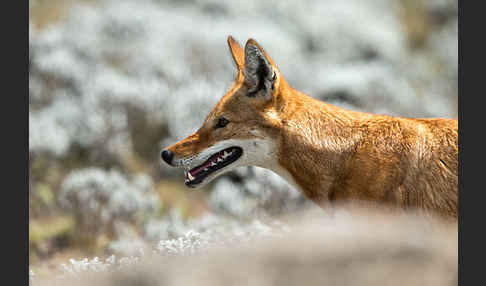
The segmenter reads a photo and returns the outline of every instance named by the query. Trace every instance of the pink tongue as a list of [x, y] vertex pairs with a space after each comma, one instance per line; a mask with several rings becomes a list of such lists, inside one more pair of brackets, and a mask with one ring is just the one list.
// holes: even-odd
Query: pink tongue
[[205, 164], [201, 166], [196, 169], [190, 171], [191, 175], [194, 176], [195, 176], [200, 172], [206, 168], [210, 167], [211, 161], [210, 161]]

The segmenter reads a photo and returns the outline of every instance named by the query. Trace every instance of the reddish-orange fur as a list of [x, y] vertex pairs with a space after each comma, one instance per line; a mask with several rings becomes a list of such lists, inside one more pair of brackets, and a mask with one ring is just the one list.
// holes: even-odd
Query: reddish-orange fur
[[[245, 65], [244, 51], [230, 36], [228, 42], [238, 73], [235, 83], [210, 113], [198, 132], [168, 148], [179, 157], [195, 154], [219, 141], [232, 138], [247, 139], [256, 137], [250, 130], [258, 130], [263, 137], [271, 139], [276, 144], [278, 163], [287, 171], [306, 196], [321, 206], [325, 206], [331, 202], [342, 202], [353, 200], [381, 203], [403, 209], [416, 208], [456, 219], [458, 208], [458, 123], [456, 119], [419, 119], [388, 116], [346, 110], [315, 99], [290, 87], [272, 60], [254, 40], [250, 39], [247, 43], [258, 46], [277, 73], [275, 87], [270, 100], [245, 96], [248, 91], [243, 72]], [[227, 117], [231, 123], [223, 131], [212, 128], [220, 115]]]

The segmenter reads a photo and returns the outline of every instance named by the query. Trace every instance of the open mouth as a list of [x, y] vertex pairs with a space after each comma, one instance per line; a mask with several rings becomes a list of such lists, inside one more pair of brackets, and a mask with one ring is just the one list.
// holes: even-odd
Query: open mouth
[[203, 181], [207, 176], [228, 165], [234, 162], [241, 156], [243, 152], [242, 148], [235, 146], [224, 149], [214, 154], [207, 160], [202, 164], [188, 171], [185, 171], [185, 185], [189, 187], [194, 187]]

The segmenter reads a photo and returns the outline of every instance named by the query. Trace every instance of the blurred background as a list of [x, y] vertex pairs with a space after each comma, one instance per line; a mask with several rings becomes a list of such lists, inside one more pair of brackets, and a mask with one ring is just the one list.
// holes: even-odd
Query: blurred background
[[29, 0], [29, 260], [31, 269], [41, 274], [52, 270], [69, 259], [89, 256], [132, 255], [163, 240], [180, 237], [190, 230], [202, 231], [218, 229], [236, 231], [246, 224], [316, 207], [275, 174], [256, 167], [241, 168], [214, 181], [203, 190], [185, 189], [182, 171], [166, 167], [160, 160], [160, 150], [194, 132], [211, 108], [230, 86], [236, 74], [226, 43], [227, 36], [231, 34], [243, 45], [249, 37], [255, 38], [271, 56], [292, 86], [316, 98], [350, 109], [412, 117], [457, 117], [458, 79], [458, 32], [457, 1], [441, 0], [296, 0], [292, 1], [138, 0]]

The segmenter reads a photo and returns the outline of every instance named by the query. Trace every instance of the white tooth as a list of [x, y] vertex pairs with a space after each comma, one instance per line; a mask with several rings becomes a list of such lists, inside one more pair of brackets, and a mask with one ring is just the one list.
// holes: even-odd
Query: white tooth
[[211, 166], [216, 166], [217, 164], [215, 162], [211, 162]]
[[194, 178], [191, 174], [192, 173], [188, 172], [189, 181], [190, 179], [191, 181], [195, 179]]
[[208, 169], [209, 168], [205, 168], [204, 171], [207, 171]]
[[222, 158], [218, 158], [217, 161], [218, 162], [222, 162], [224, 160]]
[[223, 157], [224, 158], [226, 158], [228, 155], [229, 154], [225, 151], [224, 150]]

